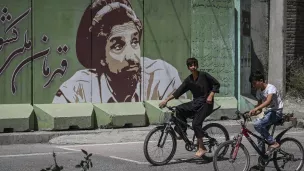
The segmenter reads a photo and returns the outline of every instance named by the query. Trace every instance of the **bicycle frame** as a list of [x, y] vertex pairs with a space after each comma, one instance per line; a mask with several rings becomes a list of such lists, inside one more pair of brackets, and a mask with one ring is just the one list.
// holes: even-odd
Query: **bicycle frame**
[[[263, 159], [267, 160], [270, 157], [264, 153], [264, 152], [260, 150], [257, 144], [252, 140], [250, 135], [251, 135], [256, 138], [256, 139], [261, 141], [265, 144], [270, 145], [264, 138], [255, 134], [249, 130], [247, 129], [245, 125], [242, 125], [242, 130], [241, 135], [245, 137], [256, 151]], [[238, 145], [241, 141], [236, 144]]]
[[[182, 130], [182, 128], [181, 128], [180, 124], [185, 126], [190, 129], [194, 131], [193, 127], [187, 123], [179, 119], [173, 115], [173, 112], [171, 115], [171, 118], [169, 122], [169, 127], [171, 127], [171, 122], [172, 122], [177, 126], [179, 130]], [[193, 143], [194, 145], [194, 141], [195, 135], [193, 135], [193, 139], [192, 142], [188, 139], [188, 138], [183, 131], [181, 131], [181, 136], [184, 141], [184, 142], [189, 144]], [[211, 138], [205, 131], [204, 133], [204, 137], [209, 138]], [[208, 143], [209, 142], [204, 142], [204, 145], [207, 145]]]
[[[241, 123], [242, 129], [241, 127], [241, 132], [237, 137], [237, 142], [236, 147], [233, 153], [233, 158], [234, 160], [238, 151], [239, 145], [241, 143], [242, 139], [243, 136], [247, 137], [246, 138], [259, 155], [260, 156], [265, 160], [269, 161], [268, 162], [272, 160], [268, 158], [270, 157], [264, 153], [266, 152], [261, 151], [254, 141], [251, 139], [250, 135], [254, 136], [256, 139], [261, 141], [265, 144], [262, 145], [268, 144], [266, 145], [272, 145], [266, 141], [262, 136], [259, 136], [255, 134], [248, 129], [246, 127], [246, 122], [247, 120], [245, 116], [244, 115], [245, 113], [249, 113], [247, 112], [246, 112], [242, 115], [244, 119], [244, 124], [243, 122]], [[281, 137], [290, 129], [292, 128], [292, 125], [281, 132], [275, 137], [276, 141], [280, 141]], [[273, 125], [272, 133], [271, 135], [273, 136], [275, 130], [276, 124]], [[236, 113], [240, 114], [237, 112], [236, 112]]]
[[[183, 121], [179, 119], [173, 115], [172, 114], [172, 118], [169, 120], [172, 122], [177, 126], [179, 130], [183, 130], [182, 129], [181, 127], [180, 124], [185, 126], [190, 129], [193, 130], [193, 127], [187, 123], [186, 123]], [[191, 144], [191, 142], [188, 138], [183, 131], [179, 131], [181, 132], [181, 136], [185, 143], [187, 143]], [[194, 136], [193, 139], [194, 141]]]
[[[190, 129], [194, 131], [193, 127], [191, 126], [187, 123], [179, 119], [175, 116], [174, 115], [175, 111], [174, 107], [165, 106], [173, 113], [171, 113], [171, 117], [169, 121], [170, 122], [164, 123], [165, 127], [165, 131], [166, 133], [167, 129], [172, 129], [171, 125], [172, 125], [173, 122], [177, 127], [180, 130], [182, 130], [180, 124], [185, 126]], [[183, 131], [181, 131], [181, 136], [184, 141], [187, 145], [197, 145], [194, 143], [195, 135], [194, 133], [192, 142], [190, 141]], [[203, 136], [209, 139], [213, 140], [214, 139], [207, 134], [209, 133], [203, 132], [204, 135]], [[209, 141], [204, 141], [203, 144], [205, 145], [209, 145]], [[210, 113], [212, 113], [220, 108], [222, 106], [219, 106]], [[163, 144], [161, 145], [159, 145], [161, 143], [159, 142], [158, 141], [158, 146], [163, 146]], [[176, 137], [176, 134], [174, 130], [173, 131], [173, 132]], [[162, 139], [163, 133], [162, 134], [160, 139]], [[164, 142], [166, 140], [166, 136], [165, 138]], [[167, 134], [166, 135], [167, 137]]]

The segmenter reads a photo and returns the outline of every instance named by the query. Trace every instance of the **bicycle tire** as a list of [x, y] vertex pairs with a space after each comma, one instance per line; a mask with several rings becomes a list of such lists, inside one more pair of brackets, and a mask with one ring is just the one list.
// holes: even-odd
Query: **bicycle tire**
[[[214, 128], [212, 127], [218, 128], [223, 132], [225, 137], [225, 141], [229, 141], [230, 137], [229, 138], [229, 134], [227, 130], [223, 125], [216, 123], [210, 123], [206, 125], [203, 128], [204, 131], [208, 130], [210, 128]], [[202, 158], [207, 161], [211, 161], [213, 160], [213, 156], [209, 156], [203, 155]], [[226, 154], [227, 150], [226, 148], [224, 152], [225, 152]]]
[[[225, 148], [223, 147], [229, 148], [229, 145], [232, 145], [236, 143], [236, 141], [235, 140], [231, 140], [221, 143], [217, 149], [214, 154], [213, 161], [213, 166], [215, 171], [222, 171], [218, 169], [217, 162], [220, 155], [219, 155], [219, 151], [223, 148]], [[243, 171], [248, 171], [250, 166], [250, 156], [248, 151], [246, 147], [241, 143], [240, 142], [239, 148], [241, 148], [244, 152], [246, 157], [247, 163], [247, 164], [244, 169]]]
[[[299, 169], [294, 171], [300, 171], [303, 167], [304, 152], [302, 144], [296, 139], [291, 137], [285, 137], [287, 138], [283, 138], [279, 143], [281, 145], [286, 142], [288, 141], [292, 141], [296, 143], [300, 149], [300, 150], [302, 154], [302, 160], [300, 165], [301, 166], [297, 168]], [[277, 170], [278, 171], [283, 171], [280, 168], [276, 158], [277, 158], [277, 155], [278, 151], [275, 151], [273, 154], [273, 161], [274, 165]]]
[[174, 132], [171, 127], [170, 130], [168, 132], [172, 138], [173, 143], [173, 147], [172, 150], [170, 154], [164, 161], [160, 162], [155, 161], [152, 159], [151, 158], [148, 152], [147, 146], [150, 139], [153, 134], [158, 131], [161, 130], [163, 131], [165, 128], [165, 126], [159, 126], [154, 128], [147, 134], [147, 135], [145, 139], [143, 149], [145, 157], [149, 163], [150, 163], [155, 166], [165, 165], [166, 164], [171, 161], [171, 160], [175, 154], [177, 146], [176, 136]]

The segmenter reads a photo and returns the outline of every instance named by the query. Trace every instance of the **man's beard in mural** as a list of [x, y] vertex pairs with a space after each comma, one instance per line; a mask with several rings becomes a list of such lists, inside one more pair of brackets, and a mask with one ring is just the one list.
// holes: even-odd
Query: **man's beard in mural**
[[[138, 82], [142, 81], [141, 80], [141, 67], [139, 63], [135, 63], [134, 61], [128, 61], [129, 65], [121, 69], [121, 71], [117, 73], [107, 72], [106, 72], [108, 77], [109, 83], [113, 91], [113, 94], [118, 102], [130, 101], [137, 87]], [[139, 97], [134, 97], [137, 98]]]

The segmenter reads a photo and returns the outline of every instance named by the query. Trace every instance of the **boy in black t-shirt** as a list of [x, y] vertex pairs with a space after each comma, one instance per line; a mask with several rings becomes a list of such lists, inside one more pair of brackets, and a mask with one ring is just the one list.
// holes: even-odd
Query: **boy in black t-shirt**
[[[176, 110], [176, 114], [177, 118], [181, 119], [182, 121], [187, 122], [187, 118], [194, 116], [192, 123], [193, 128], [196, 136], [198, 140], [199, 148], [200, 149], [196, 152], [196, 156], [199, 157], [203, 156], [207, 151], [203, 144], [203, 135], [202, 124], [206, 117], [210, 115], [213, 109], [214, 103], [214, 94], [219, 93], [220, 83], [216, 79], [206, 72], [198, 71], [198, 63], [197, 59], [193, 58], [187, 58], [186, 64], [191, 73], [183, 82], [175, 92], [166, 99], [159, 104], [161, 108], [165, 106], [167, 102], [173, 99], [173, 98], [177, 99], [183, 94], [190, 90], [193, 95], [193, 100], [191, 101], [177, 106]], [[178, 130], [175, 126], [175, 131], [180, 135], [181, 135], [180, 131], [182, 131], [186, 134], [187, 127], [182, 126], [182, 130]]]

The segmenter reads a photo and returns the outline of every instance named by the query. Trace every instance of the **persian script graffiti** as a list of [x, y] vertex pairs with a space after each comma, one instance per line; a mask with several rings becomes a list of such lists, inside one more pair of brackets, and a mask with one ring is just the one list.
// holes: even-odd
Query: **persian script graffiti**
[[[49, 47], [44, 50], [39, 52], [34, 53], [30, 56], [27, 57], [19, 63], [12, 74], [11, 79], [11, 88], [12, 94], [15, 94], [17, 90], [16, 83], [16, 77], [21, 70], [27, 65], [32, 62], [43, 57], [44, 57], [44, 60], [42, 68], [42, 73], [45, 78], [50, 77], [43, 87], [44, 88], [48, 87], [58, 73], [62, 77], [66, 72], [68, 65], [66, 58], [61, 61], [61, 67], [54, 70], [51, 75], [51, 70], [48, 64], [48, 54], [50, 53], [51, 47]], [[31, 8], [27, 9], [24, 13], [20, 15], [14, 20], [7, 7], [3, 7], [1, 11], [1, 15], [0, 20], [3, 24], [9, 24], [3, 33], [7, 34], [11, 30], [12, 36], [5, 39], [0, 36], [0, 52], [7, 46], [14, 43], [18, 41], [20, 34], [18, 30], [17, 25], [29, 15]], [[12, 51], [6, 58], [4, 64], [0, 68], [0, 77], [10, 65], [13, 60], [17, 57], [32, 49], [32, 43], [31, 38], [28, 38], [28, 30], [26, 29], [23, 35], [23, 45], [20, 47]], [[62, 46], [64, 47], [59, 46], [56, 51], [60, 54], [63, 53], [67, 53], [69, 49], [67, 45]], [[49, 42], [49, 38], [45, 35], [43, 35], [41, 41], [41, 42], [45, 44]]]
[[215, 8], [219, 9], [223, 8], [224, 9], [228, 9], [232, 8], [232, 0], [216, 0], [215, 2], [208, 0], [199, 0], [201, 1], [197, 1], [192, 4], [192, 7], [195, 8], [200, 7]]

